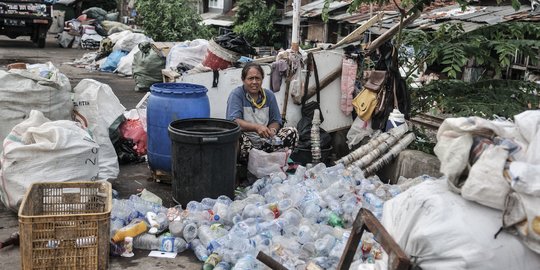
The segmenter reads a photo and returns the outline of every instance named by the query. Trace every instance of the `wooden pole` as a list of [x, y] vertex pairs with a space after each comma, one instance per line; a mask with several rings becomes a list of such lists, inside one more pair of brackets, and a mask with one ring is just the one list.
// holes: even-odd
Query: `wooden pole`
[[330, 48], [334, 48], [338, 47], [342, 45], [351, 43], [361, 39], [363, 33], [380, 20], [384, 16], [384, 12], [379, 12], [378, 14], [370, 18], [367, 22], [363, 24], [348, 35], [342, 39], [337, 43], [336, 44], [331, 46]]
[[292, 51], [297, 52], [299, 51], [299, 38], [300, 18], [300, 12], [301, 0], [294, 0], [293, 3], [293, 15], [292, 30], [292, 34], [291, 47]]
[[406, 18], [403, 22], [402, 26], [401, 25], [401, 23], [398, 23], [391, 28], [376, 39], [366, 48], [366, 53], [368, 54], [374, 51], [375, 50], [387, 41], [391, 39], [398, 31], [400, 27], [403, 27], [407, 26], [419, 17], [421, 13], [419, 12], [415, 12], [415, 13]]

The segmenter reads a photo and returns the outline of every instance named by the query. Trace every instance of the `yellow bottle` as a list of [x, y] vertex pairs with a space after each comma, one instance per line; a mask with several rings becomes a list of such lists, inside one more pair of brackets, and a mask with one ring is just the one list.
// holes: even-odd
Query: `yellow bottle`
[[123, 241], [126, 237], [135, 237], [147, 231], [148, 227], [146, 223], [142, 220], [133, 220], [131, 223], [122, 228], [118, 230], [112, 238], [112, 241], [116, 243]]

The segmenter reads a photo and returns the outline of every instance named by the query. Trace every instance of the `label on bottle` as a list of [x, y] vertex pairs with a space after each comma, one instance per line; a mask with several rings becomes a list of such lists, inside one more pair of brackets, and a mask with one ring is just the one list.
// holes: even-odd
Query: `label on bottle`
[[175, 238], [173, 237], [164, 237], [161, 242], [160, 245], [160, 250], [166, 252], [174, 252], [174, 244]]

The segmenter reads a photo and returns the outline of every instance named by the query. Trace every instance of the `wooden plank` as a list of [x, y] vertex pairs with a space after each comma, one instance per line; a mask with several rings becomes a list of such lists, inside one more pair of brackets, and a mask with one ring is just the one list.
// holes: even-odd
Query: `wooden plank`
[[[341, 76], [342, 69], [341, 66], [334, 70], [327, 76], [320, 81], [320, 87], [321, 91], [327, 86], [335, 80]], [[307, 99], [308, 99], [312, 97], [316, 94], [316, 84], [313, 84], [313, 85], [309, 87], [306, 96], [307, 94]], [[292, 96], [294, 103], [298, 105], [301, 104], [302, 96], [298, 95], [292, 95]]]
[[282, 265], [271, 257], [261, 251], [260, 250], [256, 258], [260, 261], [262, 262], [273, 270], [287, 270], [287, 268]]
[[[368, 54], [374, 51], [375, 50], [387, 41], [391, 39], [398, 31], [401, 23], [397, 23], [391, 28], [376, 39], [366, 48], [366, 50]], [[416, 12], [403, 20], [403, 23], [401, 27], [404, 28], [415, 20], [419, 17], [420, 17], [421, 12]]]
[[356, 29], [337, 43], [336, 44], [331, 46], [330, 48], [335, 48], [340, 46], [344, 44], [348, 44], [359, 40], [363, 37], [363, 33], [376, 23], [383, 17], [384, 13], [385, 12], [380, 12], [371, 18], [365, 23]]
[[182, 42], [152, 42], [151, 45], [152, 49], [154, 49], [159, 56], [162, 57], [166, 57], [168, 54], [171, 48], [180, 43]]
[[358, 213], [356, 218], [353, 223], [353, 227], [342, 257], [336, 269], [341, 270], [349, 269], [361, 239], [362, 235], [365, 230], [368, 230], [374, 234], [375, 238], [381, 245], [387, 253], [389, 257], [388, 265], [390, 270], [407, 270], [411, 268], [411, 263], [407, 256], [377, 219], [369, 210], [362, 208]]

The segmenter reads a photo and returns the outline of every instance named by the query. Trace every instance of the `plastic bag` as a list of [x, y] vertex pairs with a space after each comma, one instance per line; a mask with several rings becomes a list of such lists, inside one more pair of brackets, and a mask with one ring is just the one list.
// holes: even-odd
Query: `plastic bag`
[[129, 52], [139, 44], [143, 42], [150, 42], [153, 40], [141, 33], [129, 33], [118, 40], [115, 44], [113, 48], [113, 51], [120, 50]]
[[252, 174], [259, 178], [278, 172], [284, 172], [287, 166], [287, 161], [290, 154], [290, 150], [284, 151], [278, 151], [270, 153], [265, 152], [254, 148], [250, 150], [249, 154], [248, 169]]
[[128, 52], [117, 50], [118, 51], [114, 51], [108, 56], [106, 61], [100, 66], [100, 70], [103, 71], [107, 71], [112, 72], [117, 68], [119, 61], [120, 63], [121, 58], [128, 54]]
[[140, 51], [134, 55], [133, 66], [133, 76], [135, 80], [136, 84], [135, 91], [146, 90], [153, 84], [162, 81], [162, 75], [161, 71], [165, 66], [165, 59], [161, 57], [151, 48], [151, 44], [148, 42], [144, 42], [139, 44]]
[[115, 71], [113, 72], [118, 73], [128, 76], [131, 76], [133, 73], [133, 65], [134, 55], [138, 52], [140, 51], [138, 47], [136, 45], [130, 52], [130, 53], [120, 59], [120, 60]]
[[120, 129], [122, 137], [132, 140], [134, 144], [134, 149], [138, 155], [142, 156], [147, 153], [147, 135], [140, 120], [138, 119], [128, 119], [120, 125]]
[[208, 41], [203, 39], [197, 39], [190, 42], [184, 42], [176, 45], [172, 47], [166, 58], [166, 67], [173, 70], [177, 70], [177, 67], [181, 64], [192, 66], [196, 66], [196, 65], [201, 63], [205, 57], [207, 51]]

